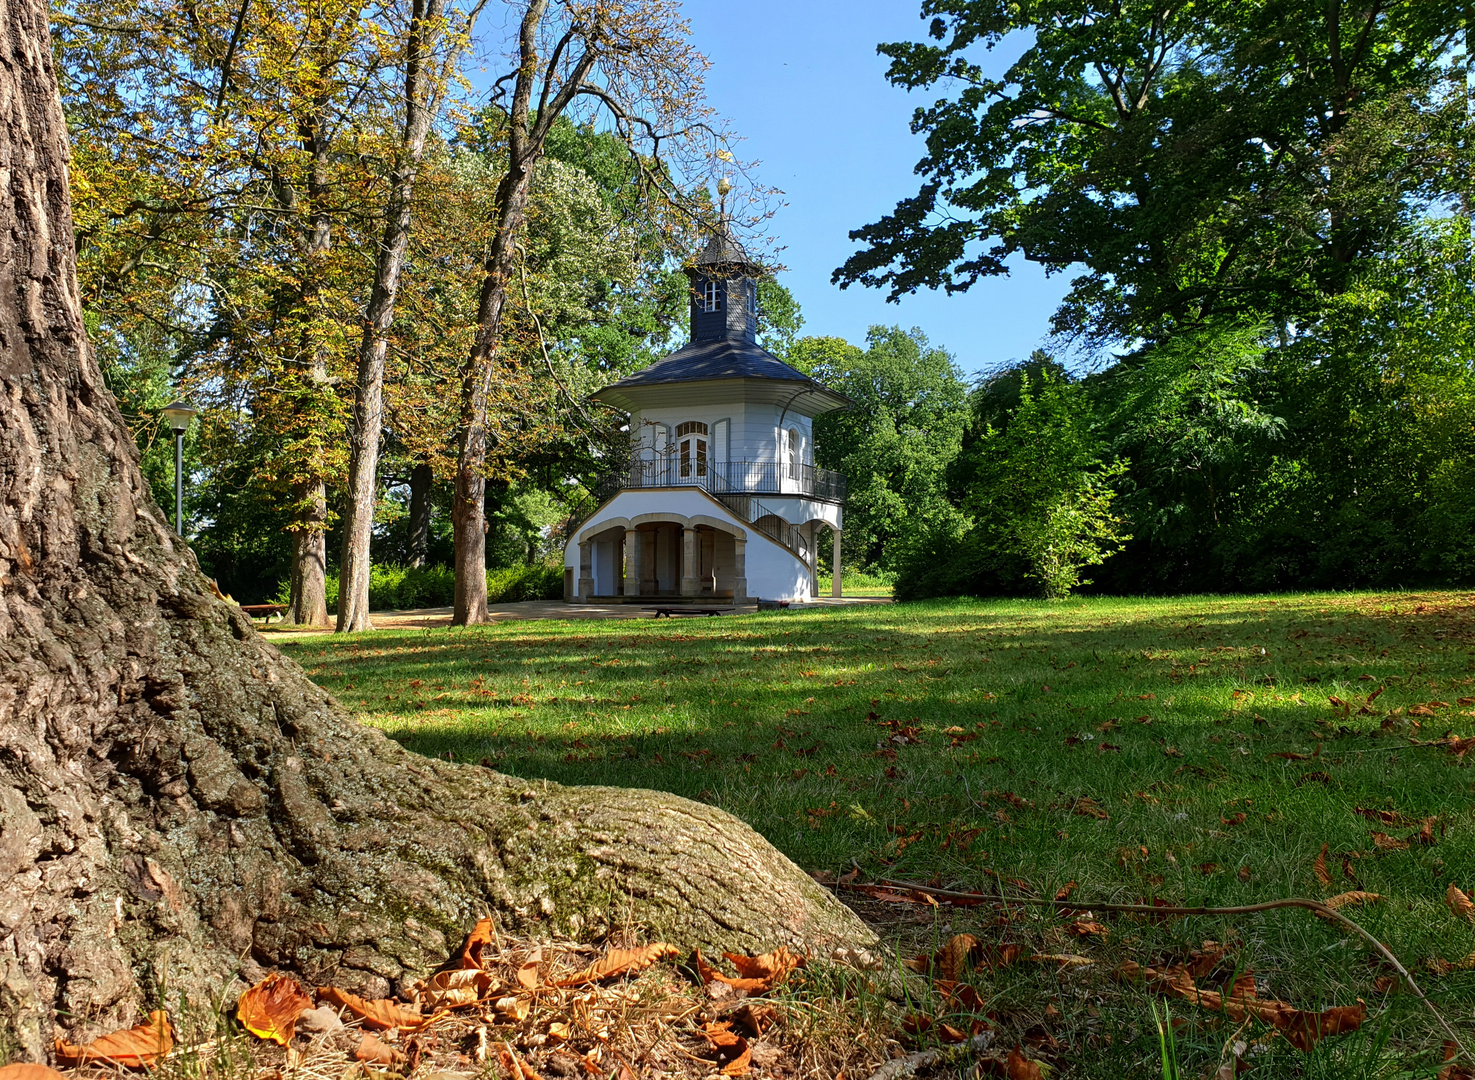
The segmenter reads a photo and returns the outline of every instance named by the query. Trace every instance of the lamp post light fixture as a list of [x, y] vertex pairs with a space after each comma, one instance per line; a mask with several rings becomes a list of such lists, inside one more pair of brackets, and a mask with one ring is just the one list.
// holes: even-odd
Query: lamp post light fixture
[[165, 420], [175, 433], [176, 531], [178, 535], [183, 536], [183, 437], [197, 411], [184, 400], [177, 400], [162, 410]]

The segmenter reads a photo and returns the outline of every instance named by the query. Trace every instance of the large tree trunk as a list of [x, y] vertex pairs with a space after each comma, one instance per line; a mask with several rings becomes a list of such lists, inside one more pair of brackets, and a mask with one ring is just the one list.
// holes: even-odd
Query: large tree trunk
[[[304, 293], [302, 306], [309, 322], [303, 333], [303, 344], [310, 357], [308, 379], [318, 395], [329, 388], [328, 350], [312, 330], [318, 301], [316, 294], [326, 273], [325, 264], [332, 247], [332, 218], [328, 203], [330, 196], [329, 138], [323, 116], [325, 103], [319, 102], [320, 107], [303, 122], [303, 148], [312, 158], [308, 182], [310, 224], [305, 255]], [[292, 566], [289, 581], [289, 605], [285, 620], [298, 625], [329, 626], [326, 596], [326, 531], [328, 527], [326, 484], [320, 468], [294, 485], [294, 528], [289, 531], [293, 542]], [[301, 419], [308, 424], [321, 421], [312, 410], [304, 410]]]
[[299, 490], [299, 505], [306, 500], [311, 508], [298, 528], [291, 531], [293, 546], [292, 566], [289, 582], [289, 604], [284, 621], [301, 625], [330, 626], [327, 606], [326, 583], [326, 544], [327, 506], [325, 484], [320, 480], [306, 482]]
[[77, 294], [66, 166], [68, 153], [42, 0], [0, 3], [0, 1044], [40, 1061], [56, 1024], [95, 1030], [131, 1021], [162, 985], [197, 1002], [214, 999], [244, 957], [375, 994], [430, 967], [483, 911], [587, 938], [627, 919], [677, 943], [764, 949], [780, 943], [826, 951], [873, 940], [856, 917], [740, 822], [721, 811], [669, 795], [604, 788], [569, 789], [418, 757], [348, 719], [329, 697], [258, 635], [237, 608], [213, 597], [188, 550], [177, 544], [138, 471], [135, 447], [86, 345]]

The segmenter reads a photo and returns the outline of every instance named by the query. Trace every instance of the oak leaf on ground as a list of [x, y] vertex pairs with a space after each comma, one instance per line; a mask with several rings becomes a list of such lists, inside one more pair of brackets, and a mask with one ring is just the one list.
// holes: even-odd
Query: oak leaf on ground
[[598, 981], [627, 973], [638, 972], [667, 957], [678, 955], [679, 951], [673, 946], [660, 942], [633, 949], [612, 949], [593, 964], [571, 976], [557, 981], [554, 985], [561, 987], [570, 987]]
[[397, 1029], [403, 1031], [414, 1031], [426, 1024], [433, 1016], [421, 1014], [418, 1010], [412, 1011], [389, 999], [367, 1000], [335, 987], [320, 987], [316, 988], [318, 999], [340, 1009], [346, 1009], [366, 1027], [375, 1030]]
[[238, 1003], [237, 1018], [248, 1031], [259, 1037], [287, 1046], [294, 1034], [296, 1023], [301, 1014], [314, 1006], [305, 989], [295, 979], [280, 973], [273, 973], [244, 993]]
[[163, 1010], [151, 1012], [147, 1022], [103, 1036], [85, 1045], [73, 1045], [60, 1038], [55, 1039], [54, 1054], [60, 1064], [71, 1067], [92, 1063], [111, 1064], [129, 1068], [150, 1067], [173, 1048], [173, 1030], [167, 1015]]

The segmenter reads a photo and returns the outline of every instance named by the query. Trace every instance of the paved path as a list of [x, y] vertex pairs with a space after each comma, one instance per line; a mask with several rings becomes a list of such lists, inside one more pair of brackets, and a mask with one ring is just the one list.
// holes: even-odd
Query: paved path
[[[596, 604], [572, 604], [559, 601], [527, 601], [489, 606], [490, 622], [552, 619], [613, 619], [652, 618], [654, 614], [642, 608], [658, 606], [659, 601], [653, 600], [647, 605], [627, 604], [602, 605]], [[449, 626], [452, 612], [450, 606], [371, 613], [371, 620], [375, 629], [439, 628]], [[808, 604], [796, 604], [789, 610], [802, 610], [822, 607], [891, 604], [890, 596], [854, 596], [837, 599], [828, 597], [818, 598]], [[298, 629], [277, 623], [266, 629], [269, 636], [306, 636], [332, 632], [320, 629]], [[756, 605], [732, 609], [736, 613], [756, 612]]]

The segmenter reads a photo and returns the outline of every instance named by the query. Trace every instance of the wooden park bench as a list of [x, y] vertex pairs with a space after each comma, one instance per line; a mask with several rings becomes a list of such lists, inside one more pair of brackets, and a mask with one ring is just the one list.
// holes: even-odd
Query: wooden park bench
[[708, 608], [698, 608], [682, 606], [673, 606], [671, 607], [646, 607], [641, 610], [654, 612], [654, 617], [658, 619], [663, 617], [668, 618], [676, 616], [718, 616], [726, 613], [726, 609]]
[[253, 620], [258, 617], [263, 619], [263, 625], [269, 625], [272, 615], [283, 615], [289, 606], [285, 604], [252, 604], [237, 606]]

